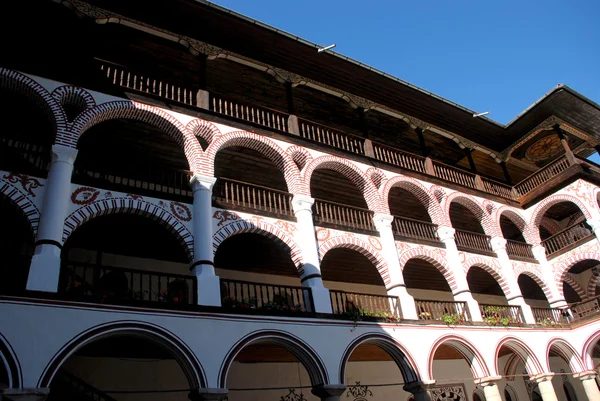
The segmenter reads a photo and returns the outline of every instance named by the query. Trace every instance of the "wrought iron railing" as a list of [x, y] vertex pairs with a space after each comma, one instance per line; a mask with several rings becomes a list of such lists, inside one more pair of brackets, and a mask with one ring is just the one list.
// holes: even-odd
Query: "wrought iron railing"
[[508, 305], [479, 304], [481, 314], [484, 321], [490, 325], [499, 326], [506, 326], [512, 324], [521, 324], [525, 323], [521, 307], [520, 306]]
[[339, 130], [306, 120], [302, 119], [299, 119], [299, 132], [301, 137], [311, 141], [316, 142], [349, 152], [361, 155], [365, 155], [364, 142], [364, 138], [348, 134]]
[[358, 314], [362, 316], [366, 316], [386, 318], [392, 317], [397, 318], [401, 318], [401, 312], [399, 300], [397, 297], [382, 295], [377, 295], [361, 293], [356, 293], [334, 290], [330, 290], [330, 295], [333, 313], [336, 314]]
[[375, 159], [404, 169], [425, 173], [426, 171], [425, 162], [426, 158], [421, 156], [416, 155], [391, 147], [376, 143], [373, 143], [373, 147]]
[[537, 324], [540, 324], [545, 326], [564, 325], [568, 325], [570, 322], [572, 320], [568, 309], [550, 308], [531, 308], [534, 317]]
[[472, 320], [466, 302], [448, 301], [424, 300], [419, 300], [415, 299], [415, 303], [418, 319], [428, 321], [446, 321], [455, 324], [463, 323]]
[[314, 207], [315, 213], [314, 217], [317, 224], [328, 224], [366, 231], [376, 231], [373, 220], [373, 212], [369, 210], [342, 204], [316, 199], [315, 200]]
[[534, 173], [517, 184], [515, 188], [519, 195], [524, 195], [543, 184], [569, 167], [569, 163], [565, 155], [563, 155], [538, 171]]
[[241, 312], [255, 310], [259, 311], [272, 312], [294, 313], [299, 312], [313, 312], [314, 310], [312, 295], [310, 287], [304, 287], [259, 283], [226, 279], [221, 279], [221, 298], [223, 308]]
[[437, 235], [437, 225], [432, 223], [406, 218], [407, 217], [394, 216], [392, 227], [394, 234], [399, 237], [438, 242], [440, 241]]
[[455, 237], [457, 248], [464, 251], [472, 251], [478, 253], [483, 252], [487, 254], [493, 252], [490, 241], [490, 236], [484, 234], [471, 232], [465, 230], [455, 229]]
[[288, 121], [289, 115], [281, 112], [263, 107], [254, 106], [235, 101], [230, 100], [211, 94], [210, 97], [210, 110], [223, 115], [245, 121], [279, 131], [288, 132]]
[[532, 245], [523, 242], [507, 239], [506, 250], [509, 257], [514, 257], [526, 259], [535, 260], [532, 250]]
[[542, 245], [545, 247], [547, 256], [549, 257], [561, 250], [579, 243], [587, 241], [594, 238], [594, 233], [586, 222], [582, 221], [583, 222], [576, 223], [542, 241]]

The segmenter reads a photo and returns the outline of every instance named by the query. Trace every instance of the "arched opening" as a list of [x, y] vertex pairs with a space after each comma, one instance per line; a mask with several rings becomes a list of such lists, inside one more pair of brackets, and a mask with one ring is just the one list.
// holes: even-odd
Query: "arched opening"
[[521, 312], [520, 308], [509, 306], [506, 296], [504, 291], [495, 277], [483, 268], [477, 265], [470, 267], [467, 277], [468, 284], [474, 299], [478, 302], [482, 316], [485, 322], [491, 325], [499, 325], [497, 324], [507, 325], [513, 323], [524, 323], [524, 319]]
[[25, 290], [27, 281], [29, 268], [34, 248], [34, 235], [30, 222], [18, 205], [4, 195], [0, 194], [0, 243], [0, 253], [2, 256], [0, 263], [0, 294], [18, 294]]
[[78, 153], [75, 163], [73, 183], [122, 192], [192, 203], [192, 196], [188, 172], [189, 165], [182, 147], [167, 133], [153, 125], [141, 121], [128, 119], [115, 119], [105, 121], [93, 126], [83, 133], [78, 143]]
[[[543, 224], [539, 224], [538, 228], [542, 244], [545, 248], [548, 257], [559, 255], [569, 249], [572, 249], [594, 238], [595, 237], [591, 228], [587, 223], [585, 216], [581, 210], [575, 203], [568, 201], [565, 201], [554, 204], [539, 218], [540, 222], [543, 219], [547, 221]], [[555, 227], [557, 231], [553, 233], [549, 232], [548, 229], [542, 226], [547, 226], [551, 225]]]
[[547, 298], [541, 286], [532, 278], [526, 274], [520, 274], [517, 281], [523, 297], [526, 303], [533, 308], [549, 308], [550, 306]]
[[0, 117], [5, 123], [12, 122], [11, 129], [4, 129], [0, 137], [0, 170], [39, 177], [46, 177], [51, 154], [51, 147], [54, 142], [56, 129], [55, 122], [48, 105], [44, 105], [45, 110], [33, 100], [22, 93], [6, 88], [0, 88]]
[[579, 302], [587, 298], [586, 290], [588, 286], [588, 283], [593, 282], [600, 276], [600, 261], [593, 259], [585, 259], [573, 264], [568, 271], [563, 274], [563, 292], [567, 303], [572, 303]]
[[536, 393], [538, 389], [537, 383], [531, 379], [531, 377], [542, 372], [541, 366], [529, 348], [518, 340], [508, 339], [496, 350], [497, 368], [506, 381], [504, 394], [506, 400], [518, 401], [520, 399], [527, 399], [532, 400], [536, 398]]
[[449, 214], [452, 226], [456, 230], [455, 235], [456, 244], [458, 249], [463, 251], [495, 255], [492, 250], [490, 243], [490, 237], [485, 232], [482, 223], [483, 211], [478, 209], [477, 205], [473, 204], [469, 207], [462, 204], [457, 201], [453, 201], [450, 206], [449, 210]]
[[452, 225], [456, 230], [462, 230], [474, 233], [485, 234], [485, 232], [481, 223], [481, 219], [469, 208], [460, 203], [453, 201], [450, 206], [450, 210], [449, 214]]
[[500, 218], [500, 227], [504, 238], [508, 240], [515, 241], [523, 243], [526, 243], [523, 233], [521, 228], [516, 224], [508, 217], [503, 213]]
[[518, 399], [517, 395], [515, 391], [511, 386], [507, 385], [504, 391], [504, 393], [505, 401], [518, 401]]
[[162, 222], [151, 217], [130, 213], [114, 213], [93, 218], [76, 229], [68, 238], [63, 248], [61, 275], [59, 290], [71, 299], [105, 303], [149, 302], [154, 307], [193, 303], [196, 290], [193, 277], [189, 275], [188, 265], [189, 261], [187, 249], [179, 235], [174, 233]]
[[388, 200], [390, 212], [394, 217], [394, 221], [392, 226], [395, 236], [400, 240], [414, 240], [438, 242], [437, 235], [437, 225], [433, 224], [428, 209], [429, 198], [427, 193], [423, 192], [419, 194], [426, 200], [420, 200], [413, 191], [407, 189], [402, 184], [393, 186], [390, 190]]
[[559, 398], [562, 391], [567, 401], [577, 401], [577, 397], [575, 387], [577, 387], [577, 391], [584, 395], [584, 390], [580, 380], [573, 379], [572, 374], [585, 370], [581, 359], [570, 345], [563, 341], [555, 341], [550, 347], [548, 351], [548, 366], [551, 372], [562, 373], [561, 377], [555, 377], [552, 381]]

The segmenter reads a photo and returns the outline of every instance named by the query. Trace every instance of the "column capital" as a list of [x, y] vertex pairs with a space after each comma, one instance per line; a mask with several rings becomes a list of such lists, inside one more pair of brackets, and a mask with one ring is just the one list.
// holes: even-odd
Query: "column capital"
[[587, 370], [589, 371], [585, 371], [572, 374], [574, 378], [579, 379], [582, 381], [589, 380], [594, 380], [598, 375], [596, 371], [594, 370]]
[[453, 227], [439, 226], [437, 232], [438, 236], [441, 241], [444, 241], [450, 239], [454, 239], [455, 230]]
[[394, 217], [391, 215], [384, 214], [380, 213], [375, 213], [373, 219], [374, 223], [377, 230], [380, 231], [383, 229], [391, 227]]
[[312, 214], [312, 207], [315, 201], [314, 198], [307, 195], [299, 194], [295, 194], [292, 199], [292, 206], [295, 214], [301, 211], [310, 211]]
[[193, 191], [202, 190], [212, 191], [213, 186], [218, 179], [215, 177], [206, 176], [198, 174], [194, 174], [190, 179], [190, 184], [193, 190]]
[[530, 380], [537, 382], [535, 383], [550, 382], [556, 374], [549, 372], [547, 373], [543, 373], [535, 375], [530, 376]]
[[496, 252], [502, 249], [506, 249], [507, 240], [505, 238], [501, 237], [494, 237], [490, 239], [490, 243], [493, 251]]
[[56, 145], [52, 145], [52, 162], [64, 162], [73, 165], [74, 162], [79, 151], [75, 148], [73, 148], [62, 145], [54, 144]]
[[434, 386], [436, 382], [435, 380], [421, 380], [423, 381], [418, 381], [406, 383], [403, 387], [404, 390], [413, 394], [414, 394], [430, 390], [432, 386]]
[[492, 385], [496, 385], [498, 381], [502, 380], [502, 376], [486, 376], [488, 377], [484, 377], [475, 379], [474, 383], [483, 387], [491, 386]]
[[188, 395], [188, 399], [192, 401], [220, 401], [226, 399], [228, 394], [228, 390], [221, 388], [200, 388], [192, 391]]
[[346, 386], [342, 384], [331, 384], [327, 385], [321, 385], [313, 387], [311, 391], [313, 395], [314, 395], [320, 398], [325, 399], [329, 397], [338, 397], [342, 395], [346, 390]]

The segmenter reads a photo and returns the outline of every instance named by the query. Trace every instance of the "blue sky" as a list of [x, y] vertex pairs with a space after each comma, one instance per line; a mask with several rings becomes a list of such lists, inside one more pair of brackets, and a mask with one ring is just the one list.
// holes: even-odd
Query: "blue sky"
[[212, 2], [321, 45], [337, 44], [335, 51], [381, 70], [475, 111], [491, 111], [489, 117], [505, 125], [559, 83], [565, 84], [600, 104], [600, 0], [382, 0], [378, 1], [304, 0], [218, 0]]

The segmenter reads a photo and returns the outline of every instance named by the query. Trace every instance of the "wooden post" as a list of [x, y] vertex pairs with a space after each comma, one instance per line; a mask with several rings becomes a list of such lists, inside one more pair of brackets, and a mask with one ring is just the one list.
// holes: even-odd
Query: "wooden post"
[[292, 85], [291, 82], [286, 81], [284, 84], [285, 85], [286, 93], [287, 107], [289, 115], [290, 114], [295, 114], [294, 105], [292, 89]]
[[290, 114], [288, 118], [288, 132], [293, 135], [300, 136], [300, 132], [299, 125], [298, 117], [296, 115]]
[[418, 136], [421, 150], [422, 156], [427, 157], [429, 156], [428, 148], [427, 148], [425, 140], [422, 129], [417, 127], [415, 130]]
[[429, 175], [434, 176], [436, 175], [435, 172], [434, 166], [431, 158], [430, 157], [426, 157], [425, 162], [425, 172]]
[[482, 191], [485, 191], [485, 187], [482, 180], [481, 176], [478, 174], [476, 174], [475, 179], [475, 188]]
[[472, 155], [473, 150], [468, 148], [465, 148], [464, 150], [466, 154], [470, 167], [471, 171], [476, 174], [477, 174], [476, 166], [475, 165]]
[[375, 154], [373, 144], [371, 140], [369, 139], [365, 139], [364, 146], [365, 157], [366, 156], [371, 158], [375, 158]]
[[574, 155], [568, 143], [568, 140], [563, 133], [561, 128], [558, 124], [554, 126], [554, 130], [556, 131], [558, 135], [562, 145], [565, 150], [565, 154], [566, 158], [569, 163], [569, 165], [573, 165], [577, 163], [575, 159]]
[[513, 185], [511, 177], [507, 168], [506, 162], [504, 161], [503, 161], [499, 163], [502, 169], [506, 180], [509, 185]]

